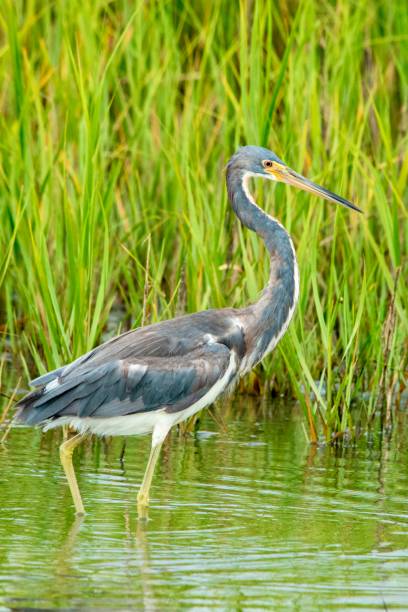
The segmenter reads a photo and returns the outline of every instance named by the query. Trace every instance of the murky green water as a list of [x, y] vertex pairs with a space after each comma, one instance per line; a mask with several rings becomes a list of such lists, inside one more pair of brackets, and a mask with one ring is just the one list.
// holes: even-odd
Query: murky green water
[[303, 419], [293, 409], [268, 405], [255, 407], [252, 401], [242, 398], [225, 414], [226, 432], [207, 415], [198, 434], [181, 440], [175, 431], [165, 449], [153, 486], [150, 519], [146, 524], [137, 521], [135, 498], [149, 450], [148, 438], [128, 439], [122, 464], [123, 439], [85, 445], [77, 455], [78, 478], [88, 515], [75, 523], [70, 497], [58, 460], [58, 432], [44, 435], [29, 429], [15, 429], [9, 437], [6, 448], [0, 449], [1, 482], [0, 495], [0, 604], [3, 608], [136, 609], [158, 610], [181, 609], [257, 610], [262, 609], [408, 609], [408, 446], [403, 421], [390, 443], [378, 437], [347, 449], [312, 448], [306, 443], [302, 428]]

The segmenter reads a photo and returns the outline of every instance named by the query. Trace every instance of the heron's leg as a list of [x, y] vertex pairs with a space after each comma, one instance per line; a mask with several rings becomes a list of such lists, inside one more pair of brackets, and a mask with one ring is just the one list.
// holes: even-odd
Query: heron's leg
[[157, 444], [152, 446], [147, 466], [141, 486], [137, 496], [137, 502], [139, 511], [148, 505], [150, 488], [154, 471], [160, 452], [163, 441]]
[[82, 434], [78, 434], [63, 442], [60, 447], [60, 459], [67, 479], [74, 503], [77, 515], [83, 515], [85, 512], [76, 477], [72, 462], [72, 457], [74, 449], [83, 441], [86, 436]]

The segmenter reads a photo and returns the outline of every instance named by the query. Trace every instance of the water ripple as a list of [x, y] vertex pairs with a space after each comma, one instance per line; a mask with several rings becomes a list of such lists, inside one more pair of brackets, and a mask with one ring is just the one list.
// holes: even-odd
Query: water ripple
[[127, 442], [124, 462], [120, 463], [123, 441], [85, 443], [75, 458], [80, 488], [89, 514], [84, 520], [74, 521], [70, 496], [58, 460], [58, 433], [51, 432], [42, 438], [38, 432], [21, 428], [12, 432], [6, 448], [0, 451], [0, 513], [0, 604], [9, 607], [43, 607], [135, 609], [164, 610], [173, 602], [190, 609], [257, 609], [291, 607], [298, 609], [404, 607], [408, 599], [408, 502], [407, 445], [403, 433], [388, 448], [363, 444], [341, 451], [332, 448], [314, 449], [306, 445], [296, 413], [282, 422], [277, 418], [254, 422], [243, 418], [230, 424], [228, 433], [217, 431], [212, 421], [205, 422], [206, 432], [182, 439], [175, 434], [164, 448], [153, 486], [149, 522], [137, 522], [136, 495], [149, 452], [149, 439], [135, 439]]

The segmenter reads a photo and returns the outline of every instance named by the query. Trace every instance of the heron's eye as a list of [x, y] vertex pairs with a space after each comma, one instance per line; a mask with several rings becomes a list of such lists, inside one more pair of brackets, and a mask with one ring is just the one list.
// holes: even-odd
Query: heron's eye
[[265, 168], [269, 168], [273, 167], [273, 162], [269, 160], [264, 160], [262, 163], [264, 167]]

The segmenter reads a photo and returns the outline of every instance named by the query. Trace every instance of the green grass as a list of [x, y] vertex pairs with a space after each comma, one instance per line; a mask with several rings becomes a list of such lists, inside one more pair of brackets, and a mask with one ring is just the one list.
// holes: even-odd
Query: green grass
[[[294, 321], [277, 351], [243, 382], [248, 389], [260, 385], [263, 392], [296, 396], [303, 405], [310, 437], [353, 432], [362, 415], [366, 425], [375, 418], [379, 407], [386, 425], [396, 410], [389, 390], [403, 386], [407, 362], [408, 301], [407, 278], [408, 217], [407, 206], [408, 15], [402, 3], [373, 0], [367, 3], [305, 1], [298, 3], [274, 2], [194, 2], [22, 1], [5, 0], [0, 10], [0, 136], [0, 313], [3, 392], [10, 394], [20, 375], [25, 386], [29, 376], [60, 365], [94, 346], [105, 336], [144, 323], [210, 307], [241, 306], [257, 296], [269, 273], [265, 250], [256, 236], [240, 228], [227, 203], [223, 167], [238, 145], [248, 143], [269, 146], [293, 168], [350, 199], [365, 209], [362, 217], [282, 186], [255, 184], [257, 200], [284, 223], [295, 240], [301, 272], [300, 304]], [[370, 391], [357, 414], [352, 405]]]

